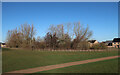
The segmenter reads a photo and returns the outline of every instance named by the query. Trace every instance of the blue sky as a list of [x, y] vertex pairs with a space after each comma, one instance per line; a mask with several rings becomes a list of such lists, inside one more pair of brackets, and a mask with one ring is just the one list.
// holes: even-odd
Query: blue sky
[[6, 39], [6, 35], [8, 30], [10, 30], [14, 29], [22, 24], [26, 23], [30, 24], [34, 24], [35, 28], [37, 31], [36, 37], [37, 36], [41, 36], [41, 37], [45, 36], [46, 33], [48, 28], [51, 24], [57, 25], [58, 24], [64, 24], [70, 22], [72, 22], [71, 23], [80, 21], [81, 24], [86, 25], [88, 24], [90, 28], [93, 32], [93, 37], [92, 35], [91, 39], [95, 39], [99, 41], [110, 40], [111, 40], [116, 37], [118, 37], [118, 3], [116, 2], [62, 2], [59, 3], [55, 2], [21, 2], [23, 3], [17, 2], [3, 2], [2, 5], [2, 41], [5, 41]]

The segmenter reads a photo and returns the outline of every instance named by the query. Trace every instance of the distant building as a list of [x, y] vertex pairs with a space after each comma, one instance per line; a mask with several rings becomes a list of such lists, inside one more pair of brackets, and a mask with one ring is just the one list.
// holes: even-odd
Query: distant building
[[112, 40], [108, 40], [107, 42], [106, 40], [106, 45], [111, 46], [112, 46]]
[[102, 42], [103, 44], [104, 42], [107, 47], [111, 47], [120, 48], [120, 38], [115, 38], [112, 40]]
[[118, 48], [120, 48], [120, 38], [114, 38], [112, 42], [113, 46], [113, 47]]
[[89, 44], [90, 42], [90, 47], [94, 45], [94, 44], [98, 44], [99, 42], [96, 40], [88, 40]]
[[103, 42], [101, 43], [103, 43], [107, 46], [109, 47], [113, 47], [112, 40], [108, 40]]
[[6, 47], [6, 43], [4, 43], [0, 42], [0, 49], [2, 47]]

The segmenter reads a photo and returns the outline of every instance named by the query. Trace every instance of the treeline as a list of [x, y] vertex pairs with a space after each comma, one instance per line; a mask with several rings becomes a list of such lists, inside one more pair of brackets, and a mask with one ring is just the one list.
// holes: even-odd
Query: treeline
[[77, 22], [72, 24], [69, 23], [65, 26], [67, 26], [66, 31], [65, 31], [64, 27], [65, 25], [61, 24], [56, 26], [52, 25], [49, 27], [48, 31], [44, 37], [45, 38], [40, 38], [40, 37], [39, 35], [36, 39], [35, 37], [36, 31], [33, 25], [32, 23], [32, 25], [24, 24], [20, 26], [20, 27], [13, 30], [9, 30], [8, 32], [7, 39], [7, 46], [10, 47], [23, 48], [40, 49], [44, 50], [47, 49], [51, 50], [64, 49], [89, 49], [90, 47], [89, 42], [88, 44], [88, 40], [92, 35], [92, 31], [90, 31], [88, 25], [86, 26], [88, 27], [82, 27], [84, 26], [79, 23], [81, 22]]
[[17, 47], [30, 48], [33, 44], [34, 46], [35, 38], [34, 37], [36, 32], [34, 26], [33, 25], [23, 24], [25, 25], [21, 25], [20, 27], [13, 30], [8, 30], [7, 39], [7, 46], [12, 47], [14, 47], [19, 48]]

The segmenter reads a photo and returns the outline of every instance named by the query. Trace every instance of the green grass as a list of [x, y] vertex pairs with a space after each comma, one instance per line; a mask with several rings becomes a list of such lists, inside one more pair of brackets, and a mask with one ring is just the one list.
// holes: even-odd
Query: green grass
[[3, 73], [6, 72], [18, 70], [31, 68], [43, 66], [50, 65], [65, 63], [74, 61], [78, 61], [83, 60], [90, 59], [103, 57], [112, 56], [118, 55], [118, 52], [116, 51], [111, 51], [95, 52], [82, 52], [76, 51], [78, 52], [73, 52], [57, 51], [51, 52], [53, 51], [39, 51], [23, 50], [16, 50], [10, 49], [4, 48], [6, 49], [1, 49], [3, 50], [2, 55], [2, 65], [3, 65], [2, 67]]
[[72, 66], [67, 67], [63, 68], [55, 69], [46, 71], [38, 72], [39, 73], [118, 73], [118, 59], [109, 59], [111, 60], [107, 60], [95, 62], [85, 64]]

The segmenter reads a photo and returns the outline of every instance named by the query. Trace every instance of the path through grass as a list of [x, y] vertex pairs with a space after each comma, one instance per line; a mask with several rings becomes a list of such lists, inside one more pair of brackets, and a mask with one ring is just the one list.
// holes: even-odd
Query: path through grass
[[111, 60], [107, 60], [95, 62], [85, 64], [72, 66], [67, 67], [63, 68], [56, 69], [45, 71], [37, 72], [40, 73], [118, 73], [118, 59], [109, 59]]
[[113, 56], [118, 55], [118, 52], [116, 51], [111, 51], [95, 52], [78, 52], [80, 51], [74, 52], [67, 52], [61, 51], [63, 52], [58, 51], [54, 52], [50, 51], [38, 51], [24, 50], [20, 50], [6, 49], [8, 50], [4, 49], [3, 48], [2, 58], [3, 64], [2, 62], [3, 68], [3, 72], [6, 72], [18, 70], [31, 68], [43, 66], [52, 65], [64, 63], [70, 62], [83, 60], [95, 58], [105, 57], [109, 56]]

